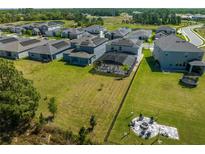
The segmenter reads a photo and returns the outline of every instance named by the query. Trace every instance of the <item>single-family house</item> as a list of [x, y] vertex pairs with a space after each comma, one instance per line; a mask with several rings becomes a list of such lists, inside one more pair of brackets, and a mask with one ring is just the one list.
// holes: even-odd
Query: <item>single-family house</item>
[[155, 34], [155, 40], [156, 40], [162, 37], [169, 35], [169, 34], [166, 33], [162, 31], [160, 32]]
[[147, 40], [152, 36], [152, 30], [148, 30], [141, 29], [133, 31], [125, 37], [128, 37], [126, 38], [132, 39]]
[[111, 41], [106, 44], [106, 52], [112, 52], [121, 53], [125, 53], [133, 55], [139, 59], [140, 59], [142, 51], [142, 47], [143, 41], [134, 39], [124, 38], [119, 38], [121, 39], [116, 39]]
[[84, 32], [85, 31], [80, 30], [76, 28], [70, 28], [63, 30], [61, 34], [61, 37], [65, 38], [74, 39], [78, 39], [82, 37]]
[[62, 32], [60, 28], [58, 29], [56, 29], [45, 31], [45, 36], [48, 37], [61, 36], [61, 32]]
[[141, 60], [142, 52], [142, 45], [143, 41], [135, 39], [121, 38], [120, 39], [116, 39], [111, 41], [106, 44], [106, 53], [98, 59], [95, 63], [95, 69], [99, 72], [116, 74], [121, 75], [129, 75], [129, 74], [132, 70], [135, 64]]
[[37, 46], [34, 48], [33, 48], [28, 52], [29, 56], [30, 59], [44, 62], [48, 62], [54, 60], [54, 59], [58, 59], [63, 57], [63, 52], [64, 52], [69, 49], [70, 49], [71, 45], [69, 40], [51, 40], [46, 43], [42, 45], [38, 46]]
[[104, 73], [108, 73], [120, 75], [129, 75], [131, 72], [136, 62], [136, 58], [135, 56], [123, 53], [107, 52], [96, 61], [94, 66], [96, 71]]
[[13, 27], [9, 30], [13, 33], [22, 34], [22, 32], [26, 30], [26, 29], [20, 26], [15, 26]]
[[[162, 71], [187, 71], [191, 72], [193, 68], [194, 69], [197, 69], [203, 71], [205, 67], [204, 62], [202, 62], [204, 51], [203, 51], [192, 44], [174, 35], [169, 35], [154, 41], [154, 47], [153, 56], [155, 60], [160, 66]], [[194, 65], [194, 68], [190, 67]]]
[[49, 22], [47, 23], [43, 23], [39, 24], [39, 30], [40, 30], [42, 34], [46, 34], [46, 31], [48, 35], [48, 30], [50, 32], [57, 29], [61, 29], [63, 25], [61, 23], [57, 22]]
[[84, 28], [85, 31], [95, 35], [102, 33], [106, 33], [107, 31], [103, 26], [97, 25], [94, 25]]
[[39, 28], [36, 27], [32, 29], [32, 35], [41, 35], [41, 33], [39, 29]]
[[163, 32], [164, 32], [164, 33], [169, 35], [170, 34], [175, 34], [176, 33], [176, 29], [172, 28], [168, 26], [160, 26], [156, 31], [156, 33]]
[[0, 57], [3, 57], [11, 59], [18, 59], [28, 57], [28, 51], [36, 46], [44, 44], [46, 41], [47, 40], [31, 39], [23, 39], [11, 37], [6, 37], [8, 38], [1, 38], [0, 41]]
[[103, 38], [102, 38], [95, 36], [91, 36], [93, 37], [83, 37], [79, 39], [71, 40], [71, 47], [75, 49], [70, 49], [69, 51], [65, 52], [63, 56], [64, 60], [65, 61], [69, 63], [74, 65], [85, 66], [91, 64], [97, 59], [101, 56], [102, 56], [105, 51], [105, 46], [108, 40], [109, 39]]
[[108, 32], [105, 34], [105, 37], [109, 39], [110, 40], [117, 39], [118, 38], [122, 38], [126, 36], [126, 35], [132, 31], [131, 29], [127, 28], [121, 28], [119, 29], [114, 31]]

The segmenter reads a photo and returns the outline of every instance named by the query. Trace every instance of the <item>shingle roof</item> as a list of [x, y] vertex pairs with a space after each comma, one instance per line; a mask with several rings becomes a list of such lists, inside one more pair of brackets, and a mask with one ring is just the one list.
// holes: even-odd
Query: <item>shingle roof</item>
[[70, 41], [76, 45], [81, 46], [93, 47], [96, 47], [107, 41], [109, 39], [103, 38], [102, 38], [94, 36], [89, 36], [91, 37], [83, 37], [79, 39], [75, 39]]
[[77, 51], [74, 49], [70, 49], [66, 51], [65, 50], [64, 54], [67, 54], [72, 57], [83, 58], [84, 58], [88, 59], [93, 57], [94, 56], [96, 55], [94, 54], [90, 54], [84, 51]]
[[44, 44], [48, 41], [44, 40], [30, 39], [24, 39], [16, 38], [17, 40], [10, 42], [0, 44], [0, 50], [14, 52], [18, 52], [25, 51], [29, 49], [34, 48], [36, 46]]
[[75, 28], [69, 28], [62, 31], [65, 33], [69, 33], [79, 35], [77, 34], [82, 34], [84, 32], [82, 31], [81, 31]]
[[109, 52], [104, 54], [96, 61], [102, 61], [102, 62], [107, 64], [111, 64], [115, 63], [113, 64], [124, 65], [128, 65], [130, 67], [135, 63], [136, 59], [134, 56], [122, 53], [117, 53]]
[[70, 48], [70, 41], [68, 40], [53, 40], [55, 41], [50, 41], [45, 44], [38, 46], [37, 46], [29, 51], [29, 52], [34, 53], [44, 54], [48, 54], [49, 55], [54, 54], [67, 49]]
[[162, 37], [159, 39], [155, 41], [155, 45], [156, 45], [160, 48], [161, 48], [162, 51], [179, 52], [203, 52], [203, 51], [197, 48], [197, 47], [190, 43], [186, 41], [181, 39], [178, 37], [174, 35], [167, 35], [169, 36]]
[[84, 28], [85, 31], [90, 32], [96, 32], [105, 31], [105, 28], [103, 26], [97, 25], [94, 25]]
[[140, 38], [138, 37], [143, 36], [150, 37], [152, 33], [152, 31], [151, 30], [147, 30], [142, 29], [134, 31], [127, 35], [127, 38]]
[[111, 33], [117, 36], [123, 37], [128, 34], [131, 30], [132, 29], [125, 28], [121, 28], [119, 29], [111, 32]]
[[113, 45], [126, 46], [131, 47], [138, 46], [138, 47], [142, 45], [143, 41], [134, 39], [124, 38], [121, 38], [113, 40], [108, 43], [109, 45]]
[[162, 31], [171, 30], [175, 30], [175, 29], [168, 26], [161, 26], [156, 30], [158, 31]]

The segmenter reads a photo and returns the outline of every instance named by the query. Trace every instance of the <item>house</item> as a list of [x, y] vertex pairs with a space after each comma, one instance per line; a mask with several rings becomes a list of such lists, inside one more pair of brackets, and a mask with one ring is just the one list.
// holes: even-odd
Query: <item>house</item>
[[84, 37], [79, 39], [71, 40], [71, 47], [75, 49], [71, 49], [64, 53], [63, 57], [65, 61], [69, 63], [74, 65], [85, 66], [91, 64], [97, 59], [104, 54], [105, 50], [105, 46], [108, 40], [109, 39], [103, 38], [101, 38], [97, 36], [93, 36], [89, 37]]
[[169, 35], [170, 34], [175, 34], [176, 33], [176, 29], [172, 28], [168, 26], [161, 26], [156, 30], [156, 34], [160, 32], [164, 32], [164, 33]]
[[63, 52], [64, 52], [69, 49], [70, 49], [71, 45], [69, 40], [52, 40], [50, 41], [49, 41], [45, 44], [38, 46], [29, 50], [29, 57], [30, 59], [44, 62], [48, 62], [54, 60], [54, 59], [58, 59], [63, 57]]
[[162, 31], [160, 32], [155, 34], [155, 40], [159, 39], [160, 38], [168, 35], [168, 34]]
[[[191, 65], [198, 69], [203, 70], [205, 67], [202, 67], [203, 62], [202, 61], [204, 53], [204, 52], [192, 44], [186, 41], [181, 39], [174, 35], [169, 35], [154, 41], [154, 47], [153, 56], [156, 62], [156, 63], [160, 65], [162, 71], [183, 71], [181, 72], [187, 71], [191, 72], [192, 70], [193, 69], [189, 66]], [[198, 63], [198, 68], [197, 66]]]
[[0, 41], [0, 57], [3, 57], [11, 59], [18, 59], [28, 57], [28, 51], [36, 46], [44, 44], [46, 41], [47, 40], [30, 39], [23, 39], [11, 37], [7, 37], [5, 38], [1, 38]]
[[142, 47], [143, 41], [134, 39], [122, 38], [118, 39], [116, 39], [111, 41], [106, 44], [106, 52], [113, 52], [120, 53], [124, 53], [128, 54], [133, 55], [139, 59], [140, 59], [142, 50]]
[[59, 29], [63, 28], [61, 27], [63, 26], [61, 22], [60, 23], [58, 22], [50, 22], [46, 23], [43, 23], [39, 24], [39, 30], [40, 30], [42, 34], [46, 34], [47, 31], [47, 35], [49, 32], [51, 34], [53, 30]]
[[20, 26], [15, 26], [13, 27], [9, 30], [13, 33], [22, 34], [23, 31], [26, 31], [26, 29]]
[[65, 38], [74, 39], [78, 39], [82, 37], [84, 32], [85, 31], [80, 30], [76, 28], [68, 28], [70, 29], [66, 29], [62, 31], [61, 37]]
[[120, 75], [129, 75], [131, 72], [136, 62], [136, 57], [135, 57], [132, 55], [127, 54], [123, 53], [108, 52], [101, 56], [95, 63], [95, 70], [99, 72], [108, 73], [110, 73]]
[[129, 75], [133, 68], [135, 64], [141, 60], [142, 52], [142, 45], [143, 41], [134, 39], [122, 38], [118, 39], [116, 39], [111, 41], [107, 43], [106, 48], [106, 53], [98, 59], [95, 63], [95, 70], [99, 72], [116, 74], [119, 75]]
[[33, 28], [32, 31], [32, 35], [41, 35], [41, 33], [39, 29], [37, 28]]
[[102, 33], [100, 32], [105, 33], [107, 31], [103, 26], [97, 25], [94, 25], [84, 28], [85, 31], [95, 35]]
[[57, 36], [55, 37], [61, 36], [61, 31], [62, 33], [61, 29], [55, 29], [46, 31], [45, 30], [45, 34], [43, 34], [47, 37], [52, 37]]
[[148, 30], [140, 29], [141, 30], [137, 30], [132, 32], [128, 35], [126, 37], [130, 39], [135, 39], [144, 40], [148, 40], [152, 35], [152, 30]]
[[109, 39], [110, 40], [117, 39], [118, 38], [122, 38], [126, 36], [127, 34], [131, 32], [131, 29], [127, 28], [121, 28], [119, 29], [111, 32], [107, 32], [105, 35], [105, 37]]

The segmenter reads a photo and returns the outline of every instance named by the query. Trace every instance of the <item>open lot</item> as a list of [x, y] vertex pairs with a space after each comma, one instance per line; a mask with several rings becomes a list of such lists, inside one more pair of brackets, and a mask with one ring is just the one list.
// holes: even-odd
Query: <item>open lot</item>
[[80, 67], [68, 65], [61, 61], [55, 61], [48, 63], [42, 63], [29, 60], [19, 60], [14, 62], [17, 69], [22, 71], [25, 77], [34, 81], [34, 85], [41, 94], [41, 99], [39, 103], [39, 109], [37, 115], [42, 112], [46, 116], [50, 115], [47, 108], [48, 104], [49, 98], [56, 97], [58, 106], [58, 112], [54, 121], [51, 125], [53, 125], [65, 129], [71, 129], [74, 133], [78, 133], [80, 127], [84, 126], [89, 127], [89, 122], [90, 117], [93, 113], [96, 117], [97, 121], [97, 125], [94, 131], [91, 135], [91, 138], [95, 141], [102, 143], [105, 135], [109, 127], [113, 117], [119, 105], [121, 99], [124, 94], [132, 75], [128, 78], [122, 80], [118, 80], [114, 77], [90, 74], [91, 66], [85, 67]]
[[[119, 16], [115, 17], [106, 17], [102, 18], [104, 19], [104, 26], [109, 30], [115, 30], [122, 27], [126, 27], [134, 29], [141, 29], [139, 28], [146, 29], [150, 29], [154, 30], [158, 28], [160, 26], [154, 25], [150, 25], [134, 24], [126, 24], [122, 23], [123, 17]], [[183, 22], [179, 25], [167, 25], [169, 26], [177, 28], [179, 28], [187, 25], [187, 22], [185, 21], [181, 21]]]
[[[109, 143], [122, 144], [152, 144], [157, 137], [153, 138], [149, 140], [145, 140], [138, 137], [131, 131], [129, 135], [129, 130], [128, 123], [135, 117], [136, 117], [141, 113], [145, 116], [153, 116], [158, 119], [157, 122], [164, 125], [175, 127], [178, 129], [180, 141], [175, 140], [167, 139], [163, 137], [159, 137], [163, 144], [205, 144], [205, 120], [204, 116], [205, 106], [205, 76], [201, 77], [199, 81], [199, 86], [193, 89], [185, 88], [178, 84], [178, 82], [182, 75], [181, 73], [164, 73], [160, 72], [155, 69], [151, 69], [153, 65], [153, 60], [149, 51], [145, 51], [145, 56], [134, 80], [130, 90], [120, 113], [117, 119], [113, 129], [109, 138]], [[153, 144], [159, 144], [157, 141]], [[126, 132], [128, 135], [125, 137]]]

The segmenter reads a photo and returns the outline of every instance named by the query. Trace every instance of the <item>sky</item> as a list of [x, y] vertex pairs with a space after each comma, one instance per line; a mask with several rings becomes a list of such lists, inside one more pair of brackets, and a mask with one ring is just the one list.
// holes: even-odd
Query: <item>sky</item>
[[0, 0], [0, 7], [3, 8], [106, 8], [156, 8], [199, 8], [204, 7], [205, 9], [205, 1], [203, 0]]

